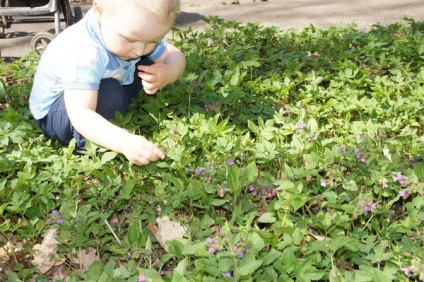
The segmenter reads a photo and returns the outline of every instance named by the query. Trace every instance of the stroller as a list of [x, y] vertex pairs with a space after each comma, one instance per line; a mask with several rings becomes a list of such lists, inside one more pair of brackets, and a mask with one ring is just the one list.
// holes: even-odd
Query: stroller
[[48, 44], [61, 32], [60, 21], [60, 14], [63, 13], [66, 27], [67, 27], [79, 21], [82, 17], [82, 12], [81, 8], [77, 6], [73, 7], [73, 13], [71, 10], [69, 0], [51, 0], [45, 5], [33, 7], [28, 7], [31, 1], [25, 0], [25, 7], [10, 7], [10, 0], [1, 0], [0, 15], [0, 38], [5, 37], [5, 29], [10, 27], [13, 22], [12, 17], [19, 17], [47, 15], [54, 15], [55, 30], [55, 34], [47, 32], [39, 32], [31, 39], [31, 50], [40, 55], [44, 49], [45, 50]]

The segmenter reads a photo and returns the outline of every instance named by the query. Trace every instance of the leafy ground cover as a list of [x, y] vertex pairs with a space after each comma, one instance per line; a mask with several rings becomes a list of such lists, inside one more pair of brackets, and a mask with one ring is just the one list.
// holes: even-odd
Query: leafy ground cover
[[[424, 23], [410, 19], [385, 27], [377, 25], [365, 32], [350, 26], [321, 29], [311, 26], [297, 31], [228, 22], [213, 17], [206, 20], [211, 26], [204, 32], [175, 30], [174, 42], [187, 56], [187, 69], [183, 78], [154, 97], [141, 96], [127, 116], [116, 116], [116, 123], [132, 131], [145, 135], [166, 150], [167, 159], [144, 167], [131, 166], [123, 157], [89, 143], [87, 156], [77, 157], [72, 155], [73, 144], [65, 148], [43, 136], [32, 121], [28, 108], [28, 96], [38, 58], [32, 55], [11, 63], [1, 62], [0, 113], [0, 279], [11, 281], [168, 281], [424, 281], [424, 163], [418, 162], [412, 166], [410, 160], [423, 154], [424, 66]], [[171, 224], [168, 233], [175, 233], [183, 227], [184, 237], [168, 241], [161, 239], [159, 221], [167, 216]]]

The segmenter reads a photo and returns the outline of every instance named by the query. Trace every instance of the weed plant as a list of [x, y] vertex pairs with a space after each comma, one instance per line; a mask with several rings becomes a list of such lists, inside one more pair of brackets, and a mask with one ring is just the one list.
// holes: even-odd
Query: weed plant
[[[141, 95], [126, 116], [116, 116], [115, 123], [133, 132], [144, 135], [167, 151], [167, 159], [142, 167], [131, 166], [124, 157], [88, 143], [87, 155], [80, 157], [72, 156], [74, 144], [64, 147], [46, 138], [35, 125], [28, 109], [28, 98], [38, 57], [30, 55], [11, 63], [0, 62], [0, 244], [7, 252], [0, 260], [0, 280], [23, 281], [36, 277], [37, 281], [49, 281], [58, 267], [69, 281], [424, 281], [424, 163], [418, 162], [412, 166], [410, 160], [423, 154], [424, 94], [424, 23], [410, 19], [387, 26], [375, 25], [368, 31], [360, 31], [353, 25], [320, 29], [311, 25], [301, 30], [283, 30], [251, 23], [246, 25], [210, 17], [206, 31], [174, 30], [173, 43], [187, 55], [187, 69], [180, 81], [167, 87], [155, 96]], [[41, 242], [46, 231], [53, 228], [58, 230], [59, 251], [53, 257], [62, 262], [44, 274], [31, 264], [34, 245]], [[168, 242], [169, 252], [164, 252], [149, 227], [165, 215], [185, 226], [186, 238]], [[93, 248], [100, 259], [85, 270], [72, 261], [72, 252]]]

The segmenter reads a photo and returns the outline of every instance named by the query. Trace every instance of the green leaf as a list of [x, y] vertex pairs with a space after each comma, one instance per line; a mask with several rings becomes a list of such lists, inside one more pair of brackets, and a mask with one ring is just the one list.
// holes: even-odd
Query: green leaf
[[240, 185], [240, 171], [236, 165], [235, 164], [227, 167], [227, 180], [229, 188], [232, 189], [237, 192], [240, 191], [241, 186]]
[[417, 162], [419, 163], [415, 163], [413, 167], [414, 172], [418, 178], [422, 181], [424, 181], [424, 162]]
[[263, 223], [271, 223], [275, 222], [276, 219], [273, 213], [269, 212], [267, 212], [263, 214], [259, 217], [258, 222]]
[[262, 264], [262, 260], [256, 260], [253, 254], [249, 254], [244, 257], [240, 264], [240, 266], [237, 270], [237, 274], [243, 277], [249, 276], [250, 275], [256, 271]]
[[104, 164], [108, 163], [110, 161], [116, 157], [117, 155], [117, 153], [115, 152], [105, 152], [102, 157], [101, 159], [101, 163]]
[[253, 183], [257, 180], [258, 174], [258, 169], [255, 162], [251, 162], [251, 163], [242, 169], [241, 174], [241, 179], [243, 180], [244, 184], [249, 184]]

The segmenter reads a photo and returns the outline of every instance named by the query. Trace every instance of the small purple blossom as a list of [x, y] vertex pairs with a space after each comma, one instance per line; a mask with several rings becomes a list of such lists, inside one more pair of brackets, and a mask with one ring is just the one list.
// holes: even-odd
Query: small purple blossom
[[262, 196], [263, 195], [267, 194], [267, 192], [265, 188], [262, 188], [261, 191]]
[[230, 271], [226, 271], [228, 272], [224, 272], [223, 275], [228, 278], [232, 278], [232, 275]]
[[327, 181], [326, 179], [322, 179], [320, 180], [320, 184], [322, 187], [326, 187], [328, 182]]
[[210, 104], [205, 104], [204, 107], [205, 111], [208, 112], [215, 111], [219, 111], [221, 106], [221, 103], [217, 102], [218, 103]]
[[206, 242], [208, 245], [213, 244], [214, 240], [212, 238], [208, 237], [206, 240]]
[[344, 153], [346, 150], [346, 148], [342, 146], [340, 146], [339, 145], [338, 150], [340, 153]]
[[382, 185], [382, 188], [385, 189], [389, 188], [389, 185], [384, 181]]
[[145, 278], [144, 274], [140, 274], [138, 278], [138, 282], [145, 282]]
[[308, 126], [303, 122], [305, 121], [301, 120], [300, 121], [295, 127], [296, 130], [304, 129]]
[[249, 191], [251, 192], [255, 191], [255, 186], [252, 184], [250, 184], [249, 187]]
[[292, 111], [288, 108], [286, 108], [285, 111], [286, 114], [290, 114], [291, 112]]
[[54, 216], [58, 216], [59, 215], [59, 211], [57, 210], [52, 210], [51, 214]]
[[57, 224], [63, 224], [64, 222], [65, 221], [61, 218], [57, 218], [56, 220]]
[[228, 165], [231, 166], [235, 164], [234, 160], [233, 159], [229, 159], [227, 162]]
[[404, 198], [405, 199], [409, 197], [409, 194], [407, 189], [406, 188], [404, 189], [399, 192], [400, 197]]
[[48, 218], [47, 220], [48, 224], [52, 224], [53, 222], [51, 218]]
[[411, 271], [410, 267], [402, 267], [401, 269], [407, 277], [408, 276], [409, 276], [411, 272]]
[[259, 195], [258, 194], [258, 191], [254, 190], [253, 192], [252, 190], [252, 195], [255, 196]]
[[237, 246], [233, 246], [232, 250], [234, 254], [238, 249], [238, 247]]
[[192, 170], [193, 169], [186, 167], [188, 168], [185, 168], [186, 173], [190, 173]]
[[241, 251], [236, 255], [241, 259], [244, 257], [244, 253], [245, 252]]
[[359, 149], [360, 148], [355, 148], [354, 151], [355, 154], [358, 159], [361, 158], [361, 153]]
[[397, 176], [393, 178], [394, 181], [397, 182], [395, 181], [399, 182], [399, 184], [403, 186], [405, 183], [404, 178], [402, 174], [402, 172], [397, 172], [396, 175]]
[[366, 162], [366, 158], [362, 157], [361, 159], [360, 157], [360, 162], [365, 163]]
[[362, 134], [358, 134], [357, 136], [357, 140], [360, 141], [364, 138], [363, 137]]
[[206, 170], [204, 167], [200, 167], [199, 169], [195, 170], [195, 175], [199, 175], [203, 174]]
[[372, 209], [370, 210], [374, 212], [375, 211], [377, 207], [377, 203], [372, 203], [370, 207]]
[[214, 254], [216, 251], [217, 250], [213, 247], [210, 247], [208, 250], [208, 251], [210, 254]]
[[371, 208], [369, 206], [365, 206], [367, 207], [363, 207], [365, 208], [363, 209], [365, 214], [366, 214], [371, 211]]

